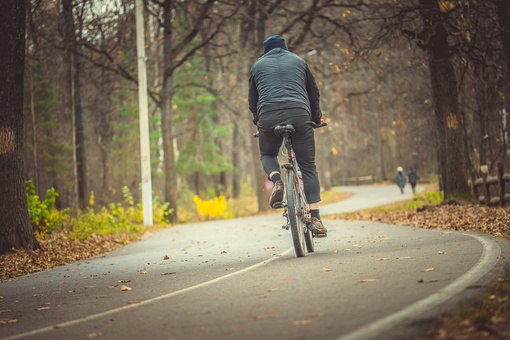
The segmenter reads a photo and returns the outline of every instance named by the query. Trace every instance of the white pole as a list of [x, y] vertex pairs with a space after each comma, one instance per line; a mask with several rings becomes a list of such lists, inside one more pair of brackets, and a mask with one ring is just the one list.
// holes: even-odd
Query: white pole
[[145, 226], [153, 226], [152, 196], [151, 169], [150, 156], [149, 128], [148, 119], [147, 85], [146, 64], [144, 32], [143, 9], [142, 0], [135, 0], [136, 8], [136, 28], [137, 46], [138, 68], [139, 102], [139, 113], [141, 160], [142, 193], [143, 207], [143, 222]]

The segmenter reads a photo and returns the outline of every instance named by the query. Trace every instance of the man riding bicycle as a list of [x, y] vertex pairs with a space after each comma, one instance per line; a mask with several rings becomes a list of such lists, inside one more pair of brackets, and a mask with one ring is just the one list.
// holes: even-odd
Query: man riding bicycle
[[319, 101], [320, 95], [316, 81], [306, 62], [300, 57], [293, 53], [289, 52], [284, 39], [280, 35], [268, 37], [263, 43], [264, 55], [255, 62], [252, 67], [249, 80], [249, 108], [253, 115], [253, 121], [259, 131], [259, 147], [262, 165], [273, 185], [270, 201], [270, 206], [274, 209], [281, 207], [284, 193], [284, 185], [281, 179], [280, 166], [277, 158], [283, 139], [274, 134], [274, 127], [281, 124], [293, 124], [295, 131], [291, 138], [293, 148], [303, 176], [305, 195], [311, 211], [311, 220], [310, 230], [316, 235], [326, 235], [327, 231], [321, 220], [319, 211], [320, 193], [320, 184], [315, 162], [315, 149], [314, 130], [310, 121], [320, 124], [322, 117]]

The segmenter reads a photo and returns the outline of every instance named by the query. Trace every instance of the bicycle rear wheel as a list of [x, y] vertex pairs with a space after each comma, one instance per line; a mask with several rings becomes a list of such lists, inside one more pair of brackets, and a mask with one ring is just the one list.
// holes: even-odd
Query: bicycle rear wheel
[[289, 222], [294, 245], [295, 252], [297, 257], [301, 257], [305, 256], [305, 241], [303, 217], [303, 212], [300, 208], [299, 194], [297, 188], [297, 179], [294, 171], [288, 169], [286, 172], [286, 192], [288, 215]]
[[309, 228], [306, 229], [308, 230], [304, 233], [305, 236], [305, 240], [307, 251], [311, 253], [312, 252], [314, 252], [314, 244], [313, 235]]

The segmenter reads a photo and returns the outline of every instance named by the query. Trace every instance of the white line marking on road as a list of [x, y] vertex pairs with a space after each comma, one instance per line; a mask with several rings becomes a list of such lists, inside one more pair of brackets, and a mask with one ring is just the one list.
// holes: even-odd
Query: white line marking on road
[[272, 262], [286, 255], [295, 249], [292, 247], [287, 250], [267, 260], [258, 263], [235, 272], [186, 288], [170, 293], [152, 298], [150, 299], [141, 301], [140, 303], [123, 306], [110, 310], [61, 323], [34, 330], [4, 338], [1, 340], [13, 340], [22, 338], [28, 336], [32, 336], [50, 331], [75, 325], [84, 322], [89, 321], [141, 306], [176, 296], [200, 288], [214, 284], [218, 282], [241, 274], [252, 270]]
[[475, 265], [468, 271], [450, 284], [430, 296], [415, 303], [403, 309], [398, 312], [378, 320], [344, 336], [340, 336], [337, 340], [354, 340], [379, 338], [384, 334], [385, 330], [389, 330], [397, 325], [416, 318], [433, 307], [442, 303], [460, 293], [468, 287], [479, 280], [495, 266], [501, 253], [501, 249], [498, 243], [490, 240], [486, 237], [464, 233], [463, 234], [474, 238], [481, 243], [483, 249], [481, 257]]

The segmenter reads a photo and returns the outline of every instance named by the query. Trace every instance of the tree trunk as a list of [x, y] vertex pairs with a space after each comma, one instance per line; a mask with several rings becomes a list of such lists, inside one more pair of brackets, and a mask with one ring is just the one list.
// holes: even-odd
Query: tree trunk
[[[503, 48], [505, 55], [506, 64], [507, 68], [506, 73], [506, 77], [507, 81], [503, 90], [505, 94], [505, 98], [507, 98], [503, 103], [507, 116], [504, 117], [505, 120], [504, 125], [505, 123], [506, 134], [510, 136], [510, 123], [508, 117], [510, 114], [510, 106], [509, 102], [510, 94], [510, 0], [498, 0], [497, 3], [497, 9], [499, 25], [498, 25], [500, 32], [501, 40]], [[505, 147], [504, 157], [508, 157], [509, 147], [507, 137], [504, 139]]]
[[0, 43], [4, 48], [0, 49], [0, 97], [0, 189], [2, 193], [0, 197], [0, 255], [15, 249], [33, 249], [40, 248], [29, 220], [27, 202], [25, 190], [23, 153], [24, 149], [23, 137], [23, 103], [24, 81], [25, 43], [25, 1], [13, 0], [7, 0], [2, 3], [2, 11], [0, 11]]
[[74, 200], [73, 205], [75, 209], [83, 207], [86, 201], [85, 194], [85, 160], [83, 148], [83, 122], [81, 106], [80, 87], [79, 74], [80, 76], [79, 62], [77, 57], [74, 52], [76, 36], [73, 14], [73, 0], [62, 0], [62, 11], [64, 26], [64, 38], [66, 71], [67, 95], [67, 103], [68, 109], [71, 114], [72, 134], [74, 179], [75, 183], [74, 190]]
[[475, 86], [476, 98], [477, 109], [476, 111], [479, 125], [480, 137], [479, 157], [480, 161], [480, 165], [488, 165], [487, 158], [487, 154], [489, 141], [487, 125], [487, 114], [486, 110], [487, 106], [487, 84], [484, 80], [484, 74], [483, 65], [478, 62], [474, 62], [474, 72], [476, 76], [477, 80], [474, 85]]
[[[500, 34], [504, 52], [505, 53], [505, 57], [507, 68], [507, 74], [510, 74], [510, 0], [498, 0], [497, 3], [497, 9], [499, 25]], [[510, 75], [506, 76], [510, 78]]]
[[37, 138], [36, 121], [36, 117], [34, 99], [33, 73], [33, 71], [29, 69], [29, 84], [30, 106], [30, 110], [32, 134], [33, 154], [32, 152], [33, 158], [33, 163], [34, 171], [33, 175], [34, 177], [34, 184], [37, 192], [39, 189], [39, 171], [37, 149]]
[[[269, 206], [268, 199], [270, 195], [266, 189], [267, 175], [262, 169], [258, 144], [258, 140], [252, 141], [253, 148], [252, 150], [253, 164], [258, 164], [255, 168], [255, 180], [257, 196], [258, 206], [260, 212], [269, 210]], [[265, 6], [267, 1], [254, 1], [251, 6], [255, 11], [258, 20], [255, 20], [256, 25], [253, 43], [254, 46], [259, 46], [259, 49], [254, 49], [254, 51], [260, 51], [260, 47], [265, 37], [266, 33], [265, 32], [267, 16]]]
[[174, 222], [178, 222], [177, 184], [177, 177], [175, 167], [175, 156], [173, 147], [172, 116], [173, 81], [173, 76], [174, 56], [172, 50], [172, 43], [171, 0], [165, 0], [163, 18], [164, 16], [164, 66], [161, 121], [164, 157], [165, 187], [165, 201], [170, 203], [170, 208], [173, 209], [171, 217]]
[[471, 195], [467, 179], [464, 144], [464, 132], [461, 126], [461, 117], [458, 107], [458, 91], [456, 78], [450, 58], [450, 51], [447, 40], [447, 32], [439, 16], [440, 12], [437, 3], [425, 0], [419, 0], [423, 8], [421, 13], [423, 20], [427, 39], [426, 43], [431, 79], [437, 131], [440, 168], [440, 179], [444, 193], [444, 200], [459, 199], [469, 200]]
[[235, 122], [233, 128], [233, 133], [232, 140], [234, 145], [233, 150], [232, 163], [234, 167], [232, 183], [232, 197], [236, 199], [240, 198], [241, 190], [241, 170], [240, 172], [241, 166], [241, 149], [240, 144], [241, 140], [240, 135], [240, 129], [239, 122]]
[[[320, 156], [319, 161], [321, 165], [319, 172], [321, 186], [327, 191], [332, 188], [332, 171], [331, 148], [329, 134], [328, 128], [321, 128], [327, 131], [320, 139], [317, 149]], [[323, 100], [322, 101], [323, 111], [330, 115], [329, 105], [331, 97], [329, 90], [328, 57], [325, 53], [322, 65], [323, 84], [321, 87]], [[317, 134], [322, 133], [322, 130], [319, 129], [315, 131], [315, 138], [317, 144]]]
[[79, 59], [76, 55], [73, 55], [73, 66], [74, 70], [73, 83], [73, 87], [74, 123], [75, 146], [76, 160], [76, 168], [78, 200], [79, 206], [80, 208], [84, 208], [88, 204], [86, 169], [86, 160], [84, 146], [85, 146], [84, 139], [84, 133], [83, 114], [81, 102], [80, 78], [81, 74], [81, 67]]

